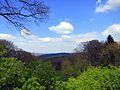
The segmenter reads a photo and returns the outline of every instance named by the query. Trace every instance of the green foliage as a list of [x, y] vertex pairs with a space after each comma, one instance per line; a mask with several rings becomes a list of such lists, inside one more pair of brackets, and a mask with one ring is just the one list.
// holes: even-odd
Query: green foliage
[[28, 74], [29, 78], [33, 76], [37, 78], [38, 83], [41, 83], [39, 84], [43, 86], [46, 87], [46, 90], [53, 90], [55, 86], [56, 78], [55, 77], [55, 73], [50, 64], [45, 62], [35, 61], [33, 62], [32, 62], [27, 66], [28, 68]]
[[[27, 63], [23, 65], [23, 63], [14, 58], [2, 58], [5, 53], [6, 56], [8, 55], [12, 55], [17, 51], [13, 52], [10, 51], [14, 50], [13, 44], [9, 44], [5, 40], [6, 44], [2, 46], [0, 44], [0, 90], [120, 90], [120, 67], [112, 67], [108, 65], [112, 65], [119, 66], [120, 64], [120, 44], [117, 43], [107, 44], [103, 46], [103, 44], [98, 42], [99, 41], [93, 41], [86, 47], [85, 51], [72, 56], [69, 58], [65, 58], [60, 65], [61, 65], [61, 71], [57, 71], [57, 75], [55, 72], [50, 63], [38, 61], [34, 61], [36, 58], [34, 60], [34, 58], [31, 53], [27, 53], [23, 51], [18, 51], [16, 55], [18, 55], [17, 57], [21, 60], [26, 61], [24, 62], [33, 61], [27, 64]], [[95, 66], [99, 65], [108, 66], [106, 67], [92, 67], [87, 70], [87, 69], [90, 65], [90, 63]], [[6, 45], [7, 49], [3, 47]], [[7, 54], [6, 55], [6, 51], [8, 53], [9, 50], [9, 54]], [[57, 80], [64, 80], [62, 81], [55, 81]], [[70, 77], [76, 77], [74, 78], [68, 78]], [[85, 54], [86, 55], [88, 56], [86, 58]], [[99, 46], [99, 50], [95, 50], [98, 49]], [[23, 66], [25, 65], [26, 67]]]
[[0, 58], [0, 89], [6, 90], [5, 89], [23, 90], [46, 90], [44, 89], [49, 90], [53, 90], [55, 86], [56, 81], [55, 76], [54, 70], [52, 68], [50, 64], [38, 61], [30, 63], [27, 67], [26, 69], [21, 62], [14, 58]]
[[4, 47], [0, 45], [0, 57], [7, 52]]
[[25, 77], [24, 76], [25, 70], [21, 62], [16, 60], [15, 58], [0, 58], [0, 88], [3, 88], [1, 89], [6, 88], [21, 87], [23, 82], [25, 81]]
[[55, 90], [65, 90], [65, 88], [66, 82], [60, 81], [56, 81], [56, 85]]
[[75, 74], [74, 69], [71, 62], [69, 61], [71, 60], [64, 60], [62, 63], [62, 72], [65, 76], [69, 77], [67, 76], [73, 76]]
[[61, 72], [66, 78], [75, 77], [79, 76], [81, 72], [82, 72], [87, 69], [87, 68], [89, 65], [85, 59], [83, 59], [79, 56], [76, 56], [72, 57], [72, 60], [67, 59], [63, 61], [62, 62], [61, 68], [62, 66]]
[[22, 90], [44, 90], [44, 87], [39, 84], [36, 80], [37, 79], [33, 77], [29, 79], [24, 83], [23, 87], [22, 85]]
[[22, 89], [23, 90], [44, 90], [46, 88], [42, 86], [38, 83], [36, 78], [34, 77], [33, 77], [29, 79], [23, 84]]
[[73, 78], [70, 78], [65, 87], [66, 89], [64, 90], [120, 90], [120, 68], [115, 67], [103, 68], [100, 67], [96, 68], [91, 68], [86, 71], [80, 75], [77, 79]]
[[73, 59], [75, 60], [71, 62], [73, 62], [73, 67], [76, 71], [78, 73], [77, 76], [84, 71], [90, 66], [88, 61], [85, 59], [79, 56], [77, 56]]

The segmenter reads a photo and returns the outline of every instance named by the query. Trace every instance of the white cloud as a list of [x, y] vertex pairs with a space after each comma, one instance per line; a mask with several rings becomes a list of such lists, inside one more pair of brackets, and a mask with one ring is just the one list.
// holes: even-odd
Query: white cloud
[[0, 34], [0, 39], [12, 40], [16, 38], [15, 37], [9, 34]]
[[97, 39], [97, 33], [95, 32], [91, 32], [87, 33], [80, 34], [72, 35], [63, 35], [61, 38], [62, 40], [68, 42], [66, 41], [71, 42], [77, 43], [84, 42], [92, 40]]
[[51, 42], [52, 40], [52, 38], [48, 37], [44, 37], [46, 38], [37, 38], [42, 42]]
[[[95, 39], [97, 39], [97, 33], [95, 32], [91, 32], [89, 33], [78, 34], [72, 35], [62, 35], [59, 37], [38, 37], [34, 35], [28, 35], [26, 39], [26, 36], [25, 38], [21, 37], [17, 37], [13, 40], [12, 40], [16, 46], [17, 45], [20, 48], [27, 51], [32, 52], [47, 53], [63, 52], [72, 52], [74, 48], [75, 48], [78, 43], [88, 41]], [[0, 35], [1, 37], [1, 33]]]
[[101, 3], [101, 0], [97, 0], [96, 4], [97, 4]]
[[90, 41], [91, 40], [98, 39], [97, 36], [97, 32], [91, 32], [87, 33], [78, 35], [76, 41], [77, 43], [82, 42]]
[[72, 37], [68, 35], [62, 35], [61, 38], [65, 40], [68, 39], [70, 39]]
[[57, 43], [55, 42], [59, 43], [58, 42], [64, 43], [62, 42], [68, 42], [66, 43], [70, 42], [77, 43], [89, 41], [95, 39], [97, 39], [97, 33], [95, 32], [89, 32], [91, 33], [87, 33], [72, 35], [63, 35], [60, 37], [53, 37], [55, 38], [49, 37], [39, 38], [40, 42], [49, 43], [47, 42], [52, 43]]
[[107, 1], [104, 5], [100, 4], [96, 9], [95, 11], [96, 13], [100, 13], [101, 12], [102, 13], [112, 10], [116, 9], [120, 7], [120, 0], [107, 0]]
[[110, 26], [106, 29], [106, 30], [102, 32], [102, 35], [107, 36], [110, 34], [115, 38], [115, 39], [120, 41], [120, 24], [114, 24]]
[[50, 30], [56, 32], [54, 33], [63, 34], [69, 34], [73, 31], [73, 27], [72, 24], [71, 24], [68, 22], [63, 21], [65, 22], [60, 22], [60, 24], [56, 26], [52, 26], [48, 28]]
[[18, 37], [14, 40], [15, 45], [19, 46], [18, 47], [30, 52], [35, 52], [44, 53], [48, 53], [63, 52], [72, 52], [74, 48], [75, 48], [78, 43], [88, 41], [95, 39], [97, 39], [97, 33], [95, 32], [89, 32], [91, 33], [87, 33], [72, 35], [62, 35], [59, 37], [38, 37], [34, 35], [31, 35], [26, 38]]

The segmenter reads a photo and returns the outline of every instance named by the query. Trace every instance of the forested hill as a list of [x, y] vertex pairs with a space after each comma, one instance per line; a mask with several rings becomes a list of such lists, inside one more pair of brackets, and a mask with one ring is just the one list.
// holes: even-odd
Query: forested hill
[[72, 54], [70, 53], [55, 53], [51, 54], [43, 54], [38, 56], [42, 59], [44, 59], [54, 58], [61, 57], [68, 57]]

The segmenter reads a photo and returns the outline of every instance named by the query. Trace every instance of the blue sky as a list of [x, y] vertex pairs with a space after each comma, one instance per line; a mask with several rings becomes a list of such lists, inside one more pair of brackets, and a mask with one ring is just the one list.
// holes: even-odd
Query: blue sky
[[[114, 40], [120, 41], [120, 0], [72, 0], [44, 0], [45, 4], [49, 6], [50, 8], [50, 16], [48, 21], [46, 22], [39, 23], [39, 27], [33, 23], [28, 24], [27, 28], [31, 31], [32, 35], [30, 36], [26, 36], [25, 35], [26, 39], [22, 37], [21, 38], [20, 31], [16, 30], [13, 26], [11, 26], [7, 23], [6, 23], [5, 19], [0, 17], [1, 21], [0, 22], [0, 39], [5, 39], [9, 40], [13, 42], [19, 47], [27, 51], [34, 52], [43, 53], [47, 53], [66, 52], [72, 52], [73, 50], [79, 43], [95, 39], [101, 40], [105, 40], [108, 34], [110, 34], [116, 39]], [[25, 34], [22, 31], [23, 35]], [[21, 30], [24, 31], [26, 30]]]

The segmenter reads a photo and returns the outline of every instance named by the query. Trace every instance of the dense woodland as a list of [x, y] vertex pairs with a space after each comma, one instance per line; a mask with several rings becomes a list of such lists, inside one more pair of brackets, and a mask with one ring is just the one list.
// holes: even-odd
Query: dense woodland
[[111, 35], [109, 35], [106, 41], [102, 42], [98, 41], [99, 40], [94, 40], [82, 43], [76, 47], [73, 51], [73, 53], [69, 53], [71, 54], [65, 56], [47, 57], [47, 59], [43, 58], [40, 56], [36, 56], [33, 54], [20, 49], [11, 42], [6, 40], [0, 40], [0, 89], [3, 90], [120, 90], [120, 43], [115, 41]]

